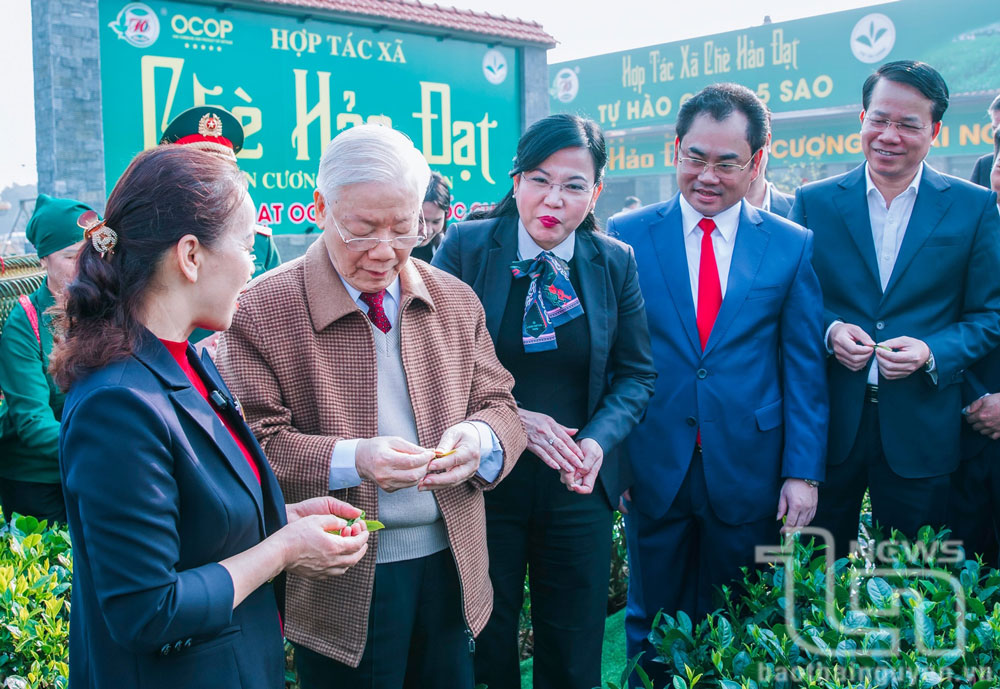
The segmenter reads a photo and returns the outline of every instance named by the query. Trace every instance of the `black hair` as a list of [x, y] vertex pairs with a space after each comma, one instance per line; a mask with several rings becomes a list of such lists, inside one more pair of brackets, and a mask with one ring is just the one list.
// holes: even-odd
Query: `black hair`
[[992, 116], [992, 112], [993, 113], [1000, 111], [1000, 93], [994, 99], [990, 105], [988, 109], [988, 113]]
[[753, 154], [763, 148], [770, 132], [770, 120], [767, 108], [756, 94], [747, 87], [733, 83], [710, 84], [685, 102], [679, 110], [675, 127], [677, 139], [681, 142], [698, 115], [706, 114], [719, 123], [736, 111], [741, 112], [748, 121], [746, 138]]
[[[594, 184], [601, 184], [607, 159], [607, 152], [603, 132], [595, 121], [570, 114], [562, 113], [544, 118], [533, 123], [520, 138], [510, 177], [536, 169], [551, 155], [566, 148], [584, 148], [588, 150], [594, 165]], [[485, 216], [493, 218], [518, 214], [512, 187], [498, 204]], [[577, 229], [584, 231], [599, 231], [596, 218], [591, 210]]]
[[447, 213], [451, 205], [451, 191], [443, 176], [439, 172], [431, 171], [430, 180], [423, 201], [425, 203], [432, 203], [439, 208]]
[[882, 78], [914, 88], [932, 103], [932, 122], [937, 123], [941, 120], [949, 104], [949, 91], [946, 83], [941, 74], [927, 63], [911, 60], [900, 60], [883, 64], [865, 80], [862, 91], [863, 109], [868, 111], [873, 91], [876, 85]]

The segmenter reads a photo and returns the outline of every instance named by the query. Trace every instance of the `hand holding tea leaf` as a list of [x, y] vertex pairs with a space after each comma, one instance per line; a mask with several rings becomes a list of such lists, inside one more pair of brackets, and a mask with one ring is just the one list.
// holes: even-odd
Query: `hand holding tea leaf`
[[362, 440], [358, 443], [355, 456], [357, 469], [359, 476], [373, 481], [386, 492], [390, 492], [417, 485], [427, 472], [428, 465], [434, 456], [433, 451], [414, 444], [402, 438], [394, 436], [383, 436]]
[[431, 490], [449, 487], [460, 484], [475, 475], [479, 468], [481, 443], [479, 431], [473, 423], [461, 422], [446, 429], [434, 451], [434, 457], [428, 466], [426, 475], [419, 483], [419, 490]]
[[881, 375], [888, 380], [902, 379], [923, 367], [930, 355], [930, 351], [925, 342], [915, 338], [903, 336], [881, 342], [875, 353]]
[[832, 328], [829, 336], [831, 349], [839, 362], [847, 368], [853, 371], [859, 371], [866, 367], [873, 353], [874, 341], [862, 328], [854, 324], [846, 323], [837, 323]]

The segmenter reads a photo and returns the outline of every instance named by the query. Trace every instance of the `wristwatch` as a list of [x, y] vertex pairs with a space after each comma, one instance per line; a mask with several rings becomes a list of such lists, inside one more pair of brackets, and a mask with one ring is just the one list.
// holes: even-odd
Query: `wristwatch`
[[820, 487], [820, 482], [812, 479], [802, 479], [805, 483], [811, 487], [816, 488]]
[[933, 371], [935, 367], [935, 362], [934, 357], [932, 353], [930, 353], [924, 365], [924, 371], [929, 372]]

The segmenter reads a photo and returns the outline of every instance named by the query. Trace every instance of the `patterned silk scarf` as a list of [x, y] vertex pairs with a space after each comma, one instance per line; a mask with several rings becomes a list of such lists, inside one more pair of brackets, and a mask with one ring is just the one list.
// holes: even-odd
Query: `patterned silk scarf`
[[527, 276], [532, 280], [527, 293], [522, 328], [523, 345], [526, 353], [557, 349], [555, 328], [585, 313], [570, 280], [568, 263], [548, 251], [544, 251], [535, 258], [516, 261], [510, 265], [515, 280]]

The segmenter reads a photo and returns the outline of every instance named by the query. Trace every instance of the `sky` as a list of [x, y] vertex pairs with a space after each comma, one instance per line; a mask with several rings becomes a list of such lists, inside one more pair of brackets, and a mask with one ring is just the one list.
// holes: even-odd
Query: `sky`
[[[881, 3], [885, 0], [715, 0], [711, 2], [692, 2], [685, 0], [613, 0], [604, 4], [579, 0], [450, 0], [436, 0], [440, 4], [538, 21], [560, 44], [549, 52], [549, 62], [559, 62], [594, 55], [746, 28], [761, 24], [766, 15], [778, 22]], [[0, 75], [4, 103], [0, 110], [0, 190], [14, 182], [24, 184], [36, 182], [30, 0], [1, 0], [5, 16], [0, 25]]]

